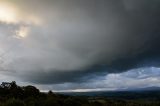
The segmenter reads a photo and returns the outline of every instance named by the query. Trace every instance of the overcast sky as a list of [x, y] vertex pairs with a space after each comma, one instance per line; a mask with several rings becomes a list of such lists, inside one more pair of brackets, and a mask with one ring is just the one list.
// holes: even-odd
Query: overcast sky
[[0, 81], [10, 81], [14, 80], [20, 85], [31, 84], [36, 86], [42, 90], [52, 90], [56, 91], [60, 90], [83, 91], [97, 91], [106, 90], [129, 89], [154, 86], [160, 86], [160, 21], [160, 0], [0, 0]]

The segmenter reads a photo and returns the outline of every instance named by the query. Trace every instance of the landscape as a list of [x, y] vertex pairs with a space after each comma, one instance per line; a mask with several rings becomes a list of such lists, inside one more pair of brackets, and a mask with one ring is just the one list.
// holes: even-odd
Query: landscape
[[160, 106], [160, 0], [0, 0], [0, 106]]
[[17, 85], [15, 81], [11, 81], [13, 82], [2, 82], [2, 84], [0, 86], [0, 106], [159, 106], [160, 104], [160, 89], [153, 89], [129, 91], [120, 91], [92, 92], [77, 92], [59, 93], [55, 93], [51, 91], [45, 92], [41, 92], [35, 87], [31, 85], [21, 87]]

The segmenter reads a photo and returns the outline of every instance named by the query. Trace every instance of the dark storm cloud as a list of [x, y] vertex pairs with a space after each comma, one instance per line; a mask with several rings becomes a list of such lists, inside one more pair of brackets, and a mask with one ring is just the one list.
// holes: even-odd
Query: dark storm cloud
[[[82, 82], [96, 76], [103, 75], [106, 73], [119, 73], [133, 68], [149, 66], [159, 66], [158, 61], [159, 63], [160, 43], [160, 2], [157, 0], [117, 0], [47, 0], [30, 0], [26, 1], [22, 0], [16, 0], [12, 2], [8, 0], [19, 8], [21, 15], [27, 14], [28, 15], [35, 15], [31, 18], [34, 22], [25, 24], [26, 19], [19, 23], [30, 29], [27, 37], [23, 39], [9, 38], [11, 39], [9, 44], [3, 42], [2, 44], [7, 46], [2, 48], [8, 48], [8, 45], [12, 45], [15, 40], [20, 44], [16, 44], [10, 55], [6, 56], [6, 62], [3, 67], [8, 69], [16, 71], [18, 76], [22, 79], [37, 83], [52, 83], [75, 82]], [[37, 25], [35, 21], [35, 17], [42, 21]], [[4, 34], [2, 39], [7, 39], [8, 34]], [[6, 31], [10, 31], [7, 28]]]
[[19, 76], [22, 76], [22, 79], [27, 80], [34, 83], [41, 84], [53, 84], [51, 83], [57, 84], [61, 84], [69, 82], [78, 83], [83, 83], [90, 80], [90, 79], [94, 79], [100, 76], [104, 76], [106, 75], [105, 70], [106, 72], [106, 69], [104, 70], [103, 71], [101, 67], [97, 68], [93, 68], [88, 70], [81, 70], [71, 71], [65, 72], [67, 71], [52, 70], [49, 72], [40, 71], [37, 73], [38, 72], [28, 73], [26, 75], [26, 73]]

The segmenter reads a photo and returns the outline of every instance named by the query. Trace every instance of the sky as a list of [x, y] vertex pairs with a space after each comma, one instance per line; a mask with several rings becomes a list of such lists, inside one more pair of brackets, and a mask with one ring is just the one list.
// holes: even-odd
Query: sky
[[25, 85], [29, 84], [34, 85], [41, 90], [51, 90], [59, 92], [62, 91], [78, 91], [76, 92], [89, 91], [118, 90], [123, 89], [132, 89], [157, 86], [155, 87], [160, 87], [160, 10], [160, 0], [0, 0], [0, 81], [15, 81], [21, 85]]

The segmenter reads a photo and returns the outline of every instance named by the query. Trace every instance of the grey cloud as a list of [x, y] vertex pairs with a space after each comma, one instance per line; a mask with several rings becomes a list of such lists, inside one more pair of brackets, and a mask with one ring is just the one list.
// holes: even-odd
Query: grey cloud
[[155, 67], [150, 67], [146, 68], [140, 68], [133, 70], [135, 69], [130, 70], [126, 72], [121, 73], [107, 74], [108, 75], [104, 74], [103, 76], [97, 76], [90, 78], [91, 79], [80, 83], [74, 82], [66, 83], [68, 82], [61, 84], [54, 84], [40, 85], [42, 84], [36, 85], [43, 90], [49, 89], [53, 89], [56, 91], [88, 91], [86, 90], [93, 91], [97, 91], [95, 90], [101, 91], [108, 90], [112, 90], [135, 89], [140, 88], [160, 86], [159, 82], [160, 76], [159, 78], [160, 70], [160, 69]]
[[[2, 42], [2, 45], [13, 45], [15, 47], [11, 49], [11, 53], [5, 57], [6, 63], [4, 67], [12, 73], [12, 70], [17, 72], [20, 77], [31, 82], [40, 83], [53, 83], [74, 82], [79, 81], [88, 80], [87, 76], [93, 75], [106, 72], [109, 73], [125, 71], [132, 68], [138, 67], [140, 66], [134, 66], [137, 64], [148, 57], [152, 57], [154, 56], [159, 57], [160, 50], [158, 46], [160, 38], [159, 35], [159, 24], [160, 14], [159, 16], [160, 8], [159, 10], [160, 3], [156, 0], [151, 1], [147, 0], [146, 1], [130, 0], [93, 0], [45, 0], [34, 0], [30, 1], [14, 0], [17, 2], [11, 2], [14, 4], [20, 9], [22, 13], [29, 15], [33, 14], [42, 20], [42, 25], [26, 24], [29, 29], [29, 34], [26, 38], [22, 39], [11, 38], [10, 42]], [[6, 31], [2, 38], [4, 40], [8, 39], [5, 37], [9, 35], [9, 30], [4, 26], [0, 28], [0, 32]], [[4, 49], [8, 48], [4, 46], [1, 48]], [[19, 26], [23, 25], [22, 21]], [[16, 26], [12, 27], [16, 29]]]

